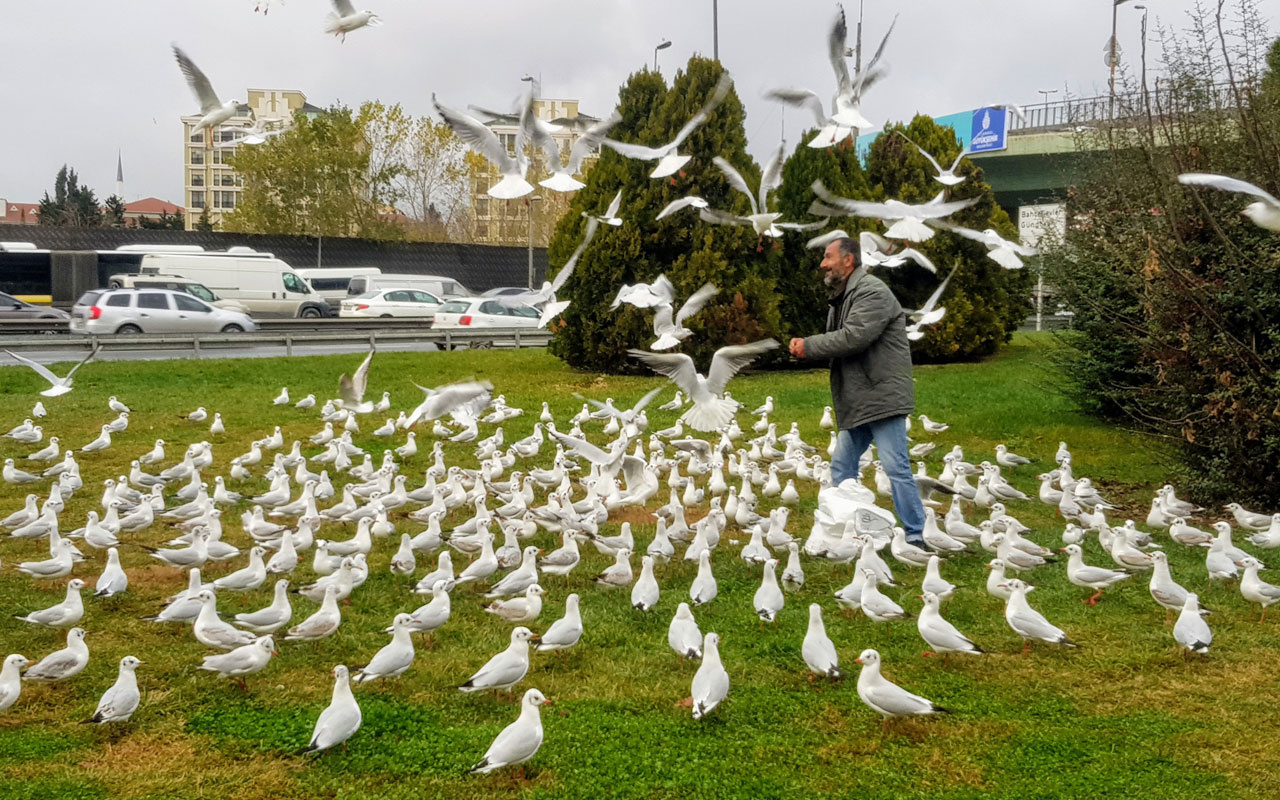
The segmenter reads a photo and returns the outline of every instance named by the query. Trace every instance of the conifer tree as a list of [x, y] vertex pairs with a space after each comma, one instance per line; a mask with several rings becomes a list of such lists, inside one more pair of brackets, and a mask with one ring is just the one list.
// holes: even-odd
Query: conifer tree
[[[652, 312], [624, 305], [612, 310], [608, 307], [622, 284], [650, 282], [665, 273], [677, 290], [676, 306], [704, 283], [713, 282], [721, 291], [687, 326], [695, 333], [679, 347], [703, 367], [717, 347], [780, 334], [780, 319], [776, 280], [780, 258], [768, 240], [763, 241], [749, 228], [711, 225], [700, 221], [695, 211], [686, 210], [659, 221], [654, 218], [670, 201], [695, 193], [716, 208], [745, 214], [749, 201], [731, 188], [711, 159], [721, 155], [741, 171], [750, 185], [759, 179], [759, 169], [747, 153], [742, 103], [731, 90], [725, 100], [680, 148], [693, 159], [670, 178], [650, 179], [653, 163], [624, 158], [609, 149], [604, 152], [558, 226], [548, 252], [553, 272], [578, 245], [585, 223], [580, 212], [601, 213], [618, 190], [622, 190], [621, 227], [603, 229], [587, 250], [560, 295], [573, 303], [560, 317], [551, 351], [574, 366], [609, 371], [638, 371], [624, 351], [633, 347], [647, 348], [653, 340]], [[617, 140], [654, 145], [670, 141], [714, 91], [724, 69], [713, 60], [693, 57], [668, 90], [661, 76], [647, 70], [633, 74], [620, 90], [618, 110], [624, 121], [610, 133]]]

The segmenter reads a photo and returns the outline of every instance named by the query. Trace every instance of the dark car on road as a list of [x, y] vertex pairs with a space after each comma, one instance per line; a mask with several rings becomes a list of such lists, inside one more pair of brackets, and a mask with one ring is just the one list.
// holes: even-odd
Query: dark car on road
[[70, 315], [65, 311], [45, 306], [39, 306], [31, 304], [5, 293], [0, 292], [0, 320], [15, 320], [30, 321], [34, 320], [53, 321], [63, 321], [68, 320]]

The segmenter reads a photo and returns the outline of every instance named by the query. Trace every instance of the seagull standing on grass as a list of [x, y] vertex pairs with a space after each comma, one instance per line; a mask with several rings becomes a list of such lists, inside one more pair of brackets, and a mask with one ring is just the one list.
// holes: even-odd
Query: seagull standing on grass
[[700, 720], [717, 707], [725, 698], [729, 689], [729, 676], [722, 663], [718, 648], [720, 637], [714, 632], [707, 632], [703, 641], [703, 658], [693, 679], [691, 695], [693, 720]]
[[875, 649], [867, 649], [862, 652], [856, 662], [862, 665], [857, 682], [857, 693], [865, 704], [883, 717], [882, 728], [887, 727], [889, 718], [932, 715], [951, 712], [922, 697], [909, 692], [884, 678], [881, 673], [881, 656]]
[[540, 714], [541, 706], [551, 704], [537, 688], [530, 688], [523, 695], [520, 714], [516, 721], [504, 728], [494, 740], [481, 760], [468, 770], [468, 774], [483, 774], [508, 766], [522, 765], [536, 754], [543, 741], [543, 730]]
[[348, 667], [339, 664], [332, 669], [335, 680], [330, 705], [319, 715], [310, 743], [298, 752], [301, 754], [323, 751], [339, 744], [345, 744], [348, 739], [358, 731], [362, 723], [362, 713], [351, 691]]
[[94, 714], [86, 723], [99, 724], [119, 722], [127, 722], [139, 706], [140, 696], [135, 671], [142, 662], [133, 656], [125, 656], [119, 663], [118, 676], [116, 681], [102, 696]]

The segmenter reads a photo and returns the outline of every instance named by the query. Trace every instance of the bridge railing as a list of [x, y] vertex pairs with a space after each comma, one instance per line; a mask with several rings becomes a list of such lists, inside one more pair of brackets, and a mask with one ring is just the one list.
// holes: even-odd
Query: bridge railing
[[[1092, 123], [1130, 119], [1144, 113], [1148, 102], [1153, 114], [1163, 115], [1216, 110], [1232, 107], [1236, 104], [1235, 89], [1229, 82], [1204, 86], [1201, 91], [1188, 90], [1182, 86], [1176, 89], [1158, 85], [1144, 95], [1140, 92], [1117, 93], [1114, 98], [1109, 95], [1075, 98], [1023, 107], [1024, 119], [1011, 114], [1008, 121], [1008, 131], [1017, 132], [1070, 128]], [[1252, 91], [1249, 86], [1240, 90], [1246, 93]]]

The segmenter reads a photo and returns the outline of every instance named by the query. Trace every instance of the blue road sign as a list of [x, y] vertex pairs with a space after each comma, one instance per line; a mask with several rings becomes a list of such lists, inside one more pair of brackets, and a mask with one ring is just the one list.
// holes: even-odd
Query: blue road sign
[[1007, 145], [1006, 133], [1007, 113], [1005, 109], [991, 108], [980, 108], [972, 112], [971, 123], [971, 134], [969, 143], [970, 153], [976, 153], [1003, 150]]

